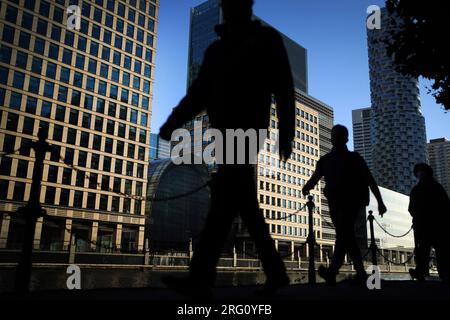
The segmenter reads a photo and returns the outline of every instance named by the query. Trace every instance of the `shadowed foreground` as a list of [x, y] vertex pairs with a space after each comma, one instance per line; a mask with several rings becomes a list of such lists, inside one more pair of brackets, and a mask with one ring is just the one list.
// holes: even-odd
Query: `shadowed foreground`
[[[381, 301], [385, 300], [394, 301], [416, 300], [425, 301], [450, 301], [450, 286], [445, 285], [438, 281], [428, 281], [424, 283], [419, 283], [412, 281], [381, 281], [381, 290], [369, 290], [363, 287], [355, 285], [348, 281], [343, 281], [333, 288], [322, 283], [315, 285], [304, 284], [294, 285], [283, 288], [274, 296], [270, 298], [260, 298], [253, 293], [262, 286], [219, 287], [213, 290], [216, 301], [237, 301], [241, 302], [252, 301], [325, 301]], [[80, 301], [93, 300], [111, 300], [122, 301], [137, 300], [153, 302], [174, 302], [188, 300], [182, 296], [169, 290], [160, 288], [119, 288], [117, 289], [67, 290], [36, 291], [26, 296], [5, 293], [0, 295], [0, 300], [54, 300], [67, 301], [76, 300]]]

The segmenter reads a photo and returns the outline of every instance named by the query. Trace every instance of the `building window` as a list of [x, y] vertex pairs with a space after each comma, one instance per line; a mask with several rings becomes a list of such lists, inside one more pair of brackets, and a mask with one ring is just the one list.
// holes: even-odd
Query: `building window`
[[61, 189], [60, 193], [60, 197], [59, 204], [61, 206], [69, 206], [69, 202], [70, 190], [68, 189]]
[[75, 191], [74, 196], [74, 201], [73, 206], [76, 208], [81, 208], [83, 203], [83, 192], [81, 191]]
[[41, 74], [42, 70], [42, 62], [43, 60], [39, 58], [35, 57], [33, 57], [31, 71], [38, 74]]
[[95, 209], [96, 194], [94, 193], [90, 193], [89, 191], [87, 199], [87, 209]]
[[47, 21], [46, 21], [42, 19], [38, 19], [37, 28], [37, 33], [45, 37], [47, 35], [47, 31], [48, 25]]
[[25, 117], [24, 120], [22, 132], [25, 134], [33, 135], [34, 131], [34, 119], [29, 117]]
[[18, 123], [19, 116], [17, 114], [13, 113], [8, 113], [8, 116], [6, 125], [6, 129], [12, 131], [16, 132], [17, 131]]
[[72, 169], [68, 168], [64, 168], [63, 173], [62, 180], [62, 184], [67, 185], [71, 185], [72, 181]]
[[24, 73], [16, 71], [14, 72], [13, 83], [13, 87], [17, 88], [18, 89], [23, 89], [24, 81], [24, 77], [25, 77]]
[[54, 125], [53, 136], [53, 140], [57, 141], [62, 142], [63, 128], [63, 126], [58, 125]]
[[13, 44], [14, 40], [14, 28], [11, 27], [7, 25], [3, 25], [3, 33], [2, 40], [9, 43]]
[[16, 67], [23, 68], [21, 69], [26, 69], [28, 56], [26, 53], [19, 51], [18, 51], [16, 55]]
[[34, 93], [35, 94], [39, 94], [39, 92], [40, 80], [38, 78], [30, 76], [30, 79], [28, 85], [28, 92]]
[[18, 182], [16, 181], [14, 185], [13, 200], [16, 201], [25, 201], [25, 192], [26, 184], [23, 182]]

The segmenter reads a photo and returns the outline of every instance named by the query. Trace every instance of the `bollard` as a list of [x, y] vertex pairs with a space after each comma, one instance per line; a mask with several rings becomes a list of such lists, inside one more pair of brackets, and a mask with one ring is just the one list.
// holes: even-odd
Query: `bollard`
[[306, 204], [308, 208], [309, 232], [307, 239], [308, 246], [309, 260], [308, 276], [309, 284], [316, 284], [315, 268], [315, 264], [314, 260], [315, 256], [314, 250], [316, 243], [314, 231], [313, 221], [313, 211], [315, 206], [313, 200], [313, 196], [309, 194], [307, 204]]
[[372, 263], [373, 265], [377, 265], [377, 248], [375, 240], [374, 229], [373, 223], [374, 219], [375, 219], [373, 215], [373, 211], [370, 210], [369, 212], [369, 216], [368, 218], [370, 226], [371, 240], [370, 248], [372, 257]]

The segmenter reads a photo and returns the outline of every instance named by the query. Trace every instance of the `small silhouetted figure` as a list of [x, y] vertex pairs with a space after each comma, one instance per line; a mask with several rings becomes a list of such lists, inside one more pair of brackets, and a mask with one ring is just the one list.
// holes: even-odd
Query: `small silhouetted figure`
[[442, 280], [448, 283], [450, 279], [449, 250], [448, 230], [450, 221], [450, 201], [445, 189], [433, 178], [433, 171], [431, 167], [423, 162], [414, 166], [414, 174], [418, 180], [417, 185], [413, 187], [410, 197], [409, 211], [413, 219], [413, 224], [415, 243], [416, 269], [410, 269], [410, 273], [413, 278], [423, 281], [425, 276], [429, 274], [429, 267], [431, 246], [435, 249], [438, 271]]
[[[252, 20], [252, 0], [222, 0], [221, 4], [225, 23], [216, 27], [219, 38], [206, 50], [199, 74], [184, 97], [160, 130], [161, 137], [170, 141], [172, 132], [197, 115], [203, 110], [207, 111], [211, 127], [220, 130], [224, 136], [224, 145], [226, 145], [225, 129], [267, 129], [270, 123], [272, 96], [276, 100], [279, 123], [280, 151], [282, 160], [288, 159], [292, 151], [292, 142], [295, 132], [295, 101], [293, 81], [288, 58], [282, 39], [277, 31]], [[254, 241], [267, 278], [262, 293], [272, 294], [280, 287], [289, 283], [284, 264], [274, 245], [258, 203], [253, 165], [248, 164], [221, 164], [213, 177], [211, 187], [211, 207], [199, 243], [195, 249], [191, 263], [189, 277], [185, 279], [163, 278], [167, 286], [190, 295], [205, 296], [215, 283], [216, 265], [235, 217], [239, 214]]]
[[332, 128], [331, 137], [333, 146], [332, 151], [324, 156], [318, 161], [315, 172], [311, 178], [305, 185], [302, 192], [305, 196], [324, 176], [325, 182], [324, 194], [327, 197], [331, 218], [335, 227], [336, 234], [335, 251], [328, 269], [322, 266], [319, 269], [319, 275], [325, 279], [328, 284], [334, 285], [340, 268], [343, 264], [346, 252], [350, 255], [357, 273], [356, 281], [364, 281], [367, 277], [355, 234], [355, 225], [358, 214], [369, 204], [369, 186], [378, 201], [379, 214], [383, 215], [386, 211], [379, 189], [364, 159], [356, 152], [351, 152], [347, 149], [348, 131], [346, 127], [341, 125], [337, 125]]

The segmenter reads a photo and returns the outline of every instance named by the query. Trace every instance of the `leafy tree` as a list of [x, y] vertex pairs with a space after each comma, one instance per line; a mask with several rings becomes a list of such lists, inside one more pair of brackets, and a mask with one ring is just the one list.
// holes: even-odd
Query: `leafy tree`
[[445, 1], [435, 0], [420, 1], [402, 0], [386, 0], [386, 7], [389, 13], [398, 18], [390, 19], [390, 33], [384, 40], [387, 45], [388, 55], [394, 59], [397, 71], [403, 74], [415, 77], [421, 76], [432, 81], [432, 85], [429, 91], [435, 98], [437, 103], [443, 105], [446, 110], [450, 110], [450, 48], [448, 39], [450, 34], [450, 10], [448, 5]]

